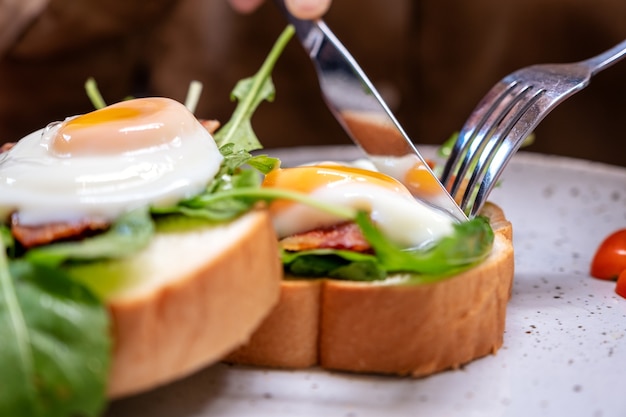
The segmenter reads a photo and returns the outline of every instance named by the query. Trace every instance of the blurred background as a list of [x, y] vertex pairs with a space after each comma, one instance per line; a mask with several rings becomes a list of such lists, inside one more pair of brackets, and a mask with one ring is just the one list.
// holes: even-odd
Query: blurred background
[[[228, 96], [237, 81], [255, 73], [286, 23], [271, 1], [249, 16], [235, 13], [224, 0], [154, 0], [146, 3], [115, 0], [0, 0], [0, 142], [11, 142], [53, 121], [92, 110], [82, 85], [89, 76], [95, 78], [106, 101], [111, 103], [129, 96], [162, 95], [183, 101], [190, 81], [202, 80], [205, 90], [196, 113], [199, 118], [214, 118], [226, 123], [234, 107]], [[626, 0], [479, 0], [417, 1], [335, 0], [325, 20], [358, 60], [416, 144], [440, 144], [460, 128], [472, 109], [494, 83], [513, 70], [532, 64], [576, 61], [592, 57], [626, 38]], [[595, 76], [589, 88], [567, 100], [541, 123], [530, 151], [570, 156], [626, 166], [626, 60]], [[279, 61], [274, 73], [277, 94], [274, 103], [263, 103], [253, 119], [253, 127], [266, 147], [341, 144], [351, 143], [322, 103], [312, 65], [294, 38]]]

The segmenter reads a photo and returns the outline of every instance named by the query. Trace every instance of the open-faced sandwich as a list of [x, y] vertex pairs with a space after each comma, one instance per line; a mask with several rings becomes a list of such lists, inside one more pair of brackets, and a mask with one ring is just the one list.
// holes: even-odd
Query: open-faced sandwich
[[140, 392], [182, 377], [219, 360], [247, 339], [278, 300], [282, 275], [276, 236], [267, 211], [240, 190], [258, 190], [262, 172], [268, 172], [277, 161], [264, 156], [251, 156], [249, 151], [261, 147], [250, 126], [250, 116], [262, 100], [272, 98], [271, 68], [293, 32], [289, 27], [281, 36], [258, 74], [237, 84], [233, 94], [239, 101], [232, 119], [213, 134], [184, 105], [167, 98], [143, 98], [124, 101], [50, 125], [2, 148], [0, 155], [0, 375], [0, 416], [95, 416], [101, 413], [108, 399]]
[[215, 132], [216, 123], [200, 123], [184, 105], [166, 98], [145, 98], [125, 101], [49, 125], [0, 151], [0, 415], [26, 415], [36, 417], [98, 416], [108, 399], [138, 393], [182, 377], [219, 360], [234, 363], [293, 368], [318, 365], [330, 369], [420, 376], [461, 365], [498, 349], [502, 344], [505, 314], [513, 273], [511, 226], [497, 206], [488, 205], [480, 217], [461, 224], [415, 199], [401, 183], [381, 173], [351, 165], [329, 163], [282, 169], [276, 159], [248, 153], [261, 147], [250, 126], [250, 116], [262, 100], [272, 98], [271, 68], [294, 30], [287, 28], [255, 77], [240, 82], [232, 93], [239, 101], [231, 120]]
[[380, 173], [351, 166], [325, 163], [315, 165], [273, 170], [265, 178], [263, 187], [290, 192], [304, 193], [317, 202], [317, 207], [292, 200], [276, 200], [269, 206], [279, 238], [285, 275], [279, 303], [246, 345], [229, 355], [227, 362], [242, 364], [289, 368], [303, 368], [316, 365], [330, 369], [359, 372], [422, 376], [446, 369], [456, 368], [475, 359], [497, 351], [503, 343], [506, 307], [510, 296], [513, 274], [512, 230], [501, 209], [493, 204], [486, 205], [481, 216], [464, 223], [456, 223], [451, 217], [416, 200], [400, 182]]

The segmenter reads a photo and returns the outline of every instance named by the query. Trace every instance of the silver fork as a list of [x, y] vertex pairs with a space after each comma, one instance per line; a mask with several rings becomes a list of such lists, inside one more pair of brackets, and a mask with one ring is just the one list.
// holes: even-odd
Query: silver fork
[[[479, 212], [508, 162], [527, 137], [546, 116], [549, 112], [566, 99], [586, 87], [593, 76], [617, 62], [626, 56], [626, 39], [612, 48], [592, 58], [575, 63], [534, 65], [521, 69], [506, 76], [489, 91], [474, 110], [463, 127], [442, 172], [441, 181], [455, 199], [460, 200], [460, 206], [467, 215], [472, 217]], [[471, 173], [468, 181], [466, 177]]]

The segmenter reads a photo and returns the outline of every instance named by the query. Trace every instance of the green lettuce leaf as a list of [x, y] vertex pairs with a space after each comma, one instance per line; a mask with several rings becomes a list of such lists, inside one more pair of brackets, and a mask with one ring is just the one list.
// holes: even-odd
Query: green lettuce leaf
[[392, 243], [374, 226], [365, 212], [358, 212], [356, 220], [365, 237], [372, 246], [377, 257], [388, 272], [403, 272], [432, 275], [448, 275], [475, 264], [483, 260], [490, 252], [493, 244], [494, 234], [487, 218], [483, 217], [477, 217], [468, 221], [454, 224], [454, 232], [450, 235], [444, 237], [431, 246], [423, 249], [403, 250]]
[[339, 279], [358, 281], [372, 281], [384, 279], [387, 273], [377, 258], [373, 255], [350, 251], [342, 250], [324, 249], [306, 250], [305, 251], [295, 252], [281, 251], [281, 258], [285, 271], [290, 274], [300, 277], [329, 277]]
[[105, 393], [109, 367], [111, 346], [107, 311], [97, 298], [80, 285], [70, 280], [61, 271], [18, 261], [8, 264], [4, 247], [0, 251], [0, 345], [0, 415], [38, 417], [99, 416], [105, 405]]
[[7, 251], [9, 253], [13, 253], [15, 246], [15, 242], [13, 237], [9, 228], [5, 225], [0, 224], [0, 242]]

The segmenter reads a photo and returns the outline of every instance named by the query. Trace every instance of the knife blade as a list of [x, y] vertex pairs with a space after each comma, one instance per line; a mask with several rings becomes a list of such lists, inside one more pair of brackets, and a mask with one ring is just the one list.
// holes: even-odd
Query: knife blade
[[300, 20], [288, 12], [283, 0], [275, 0], [276, 4], [285, 16], [288, 22], [294, 26], [296, 34], [315, 66], [322, 94], [329, 109], [351, 139], [365, 154], [379, 171], [395, 178], [405, 185], [415, 197], [435, 209], [444, 211], [459, 221], [466, 221], [467, 217], [441, 183], [396, 119], [372, 83], [353, 57], [328, 27], [323, 20]]

